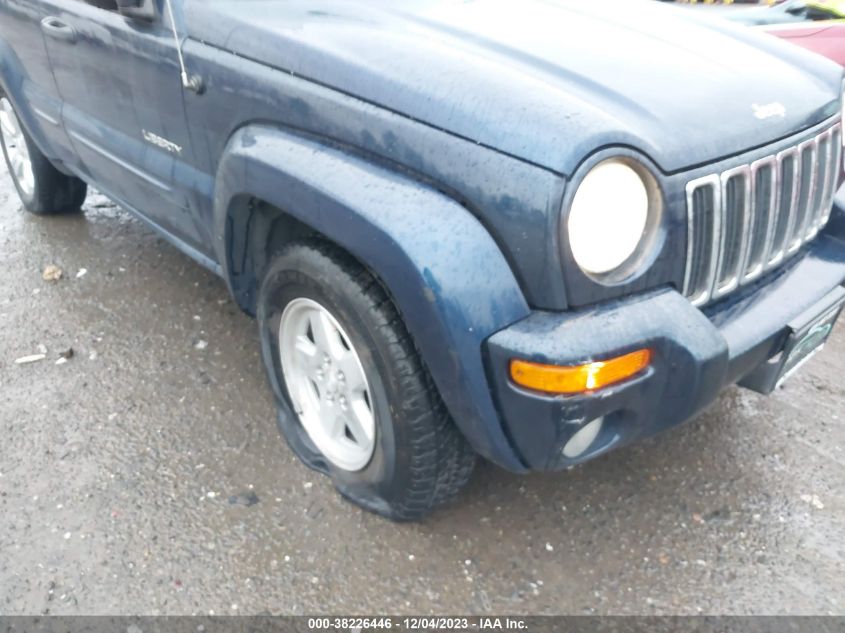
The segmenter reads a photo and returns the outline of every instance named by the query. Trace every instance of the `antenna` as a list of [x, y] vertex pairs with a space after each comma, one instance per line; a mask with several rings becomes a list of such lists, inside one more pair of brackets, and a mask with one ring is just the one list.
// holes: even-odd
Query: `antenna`
[[177, 31], [172, 4], [172, 0], [165, 0], [165, 4], [167, 8], [169, 18], [175, 42], [181, 73], [182, 84], [184, 88], [200, 94], [203, 88], [201, 79], [198, 75], [189, 76], [186, 67], [182, 51], [182, 43]]

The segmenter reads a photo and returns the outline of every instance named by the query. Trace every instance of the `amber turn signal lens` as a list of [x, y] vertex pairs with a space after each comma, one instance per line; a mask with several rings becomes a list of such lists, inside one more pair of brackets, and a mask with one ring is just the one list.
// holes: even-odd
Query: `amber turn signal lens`
[[623, 381], [636, 375], [648, 367], [651, 361], [652, 353], [648, 348], [610, 359], [577, 366], [560, 366], [540, 364], [519, 360], [512, 360], [510, 366], [510, 374], [513, 381], [520, 386], [545, 393], [570, 395], [595, 391]]

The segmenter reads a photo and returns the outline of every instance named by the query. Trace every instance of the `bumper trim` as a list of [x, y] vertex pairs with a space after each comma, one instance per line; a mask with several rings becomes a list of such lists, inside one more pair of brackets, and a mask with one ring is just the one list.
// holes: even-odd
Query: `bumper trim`
[[[701, 311], [670, 287], [575, 312], [563, 313], [537, 312], [491, 337], [486, 344], [488, 375], [508, 437], [527, 466], [534, 471], [563, 469], [688, 420], [714, 401], [721, 389], [750, 375], [781, 351], [795, 324], [820, 301], [833, 296], [845, 280], [845, 241], [826, 231], [790, 263], [742, 292]], [[653, 350], [652, 366], [642, 375], [594, 393], [569, 396], [543, 394], [520, 388], [509, 379], [509, 360], [516, 357], [541, 364], [572, 365], [623, 355], [644, 347]], [[600, 435], [585, 453], [572, 460], [563, 454], [563, 447], [582, 427], [601, 416], [606, 420]]]
[[[575, 314], [536, 313], [488, 340], [488, 354], [495, 392], [511, 438], [523, 458], [531, 468], [542, 470], [562, 468], [593, 457], [634, 438], [626, 429], [635, 430], [637, 436], [657, 431], [654, 424], [663, 422], [660, 412], [669, 410], [678, 421], [690, 417], [714, 399], [724, 382], [728, 367], [729, 353], [727, 344], [704, 315], [676, 291], [664, 289], [610, 306]], [[508, 380], [508, 361], [515, 356], [546, 364], [585, 362], [631, 352], [644, 347], [653, 350], [652, 365], [643, 375], [595, 393], [568, 397], [544, 395], [522, 389]], [[606, 417], [605, 429], [594, 445], [598, 447], [575, 460], [561, 458], [563, 446], [582, 426], [599, 417]]]
[[[741, 386], [765, 395], [772, 393], [783, 380], [784, 368], [789, 356], [789, 345], [786, 349], [760, 365], [738, 383]], [[804, 311], [801, 315], [787, 325], [791, 333], [803, 333], [798, 336], [804, 336], [806, 330], [823, 315], [835, 311], [837, 317], [845, 304], [845, 287], [839, 286], [809, 309]], [[795, 339], [795, 334], [791, 337]]]

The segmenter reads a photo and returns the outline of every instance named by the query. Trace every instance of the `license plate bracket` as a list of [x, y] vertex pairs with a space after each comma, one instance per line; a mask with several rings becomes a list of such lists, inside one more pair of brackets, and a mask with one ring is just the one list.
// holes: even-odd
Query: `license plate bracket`
[[780, 352], [740, 382], [741, 385], [765, 394], [769, 394], [782, 385], [798, 371], [803, 365], [824, 348], [840, 315], [845, 307], [845, 288], [839, 287], [801, 315], [788, 324], [789, 334]]

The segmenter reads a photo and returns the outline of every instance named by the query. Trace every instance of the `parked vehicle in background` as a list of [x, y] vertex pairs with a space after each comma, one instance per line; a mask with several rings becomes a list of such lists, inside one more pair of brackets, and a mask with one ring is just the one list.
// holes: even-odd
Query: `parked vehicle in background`
[[88, 184], [99, 189], [226, 281], [238, 306], [257, 317], [261, 351], [285, 438], [305, 464], [329, 476], [343, 496], [392, 520], [414, 520], [455, 496], [471, 476], [476, 453], [514, 472], [565, 469], [687, 420], [734, 382], [768, 394], [823, 346], [845, 302], [845, 215], [833, 206], [842, 155], [842, 68], [755, 31], [655, 3], [618, 1], [274, 0], [5, 0], [0, 3], [0, 131], [4, 156], [25, 209], [43, 215], [79, 211]]
[[771, 26], [765, 27], [765, 31], [779, 38], [823, 56], [845, 67], [845, 20], [842, 21], [834, 21], [803, 23]]
[[800, 0], [785, 0], [782, 2], [769, 6], [750, 8], [749, 9], [724, 11], [721, 15], [730, 20], [750, 26], [760, 26], [776, 24], [786, 24], [827, 20], [845, 18], [845, 0], [818, 0], [814, 1]]

